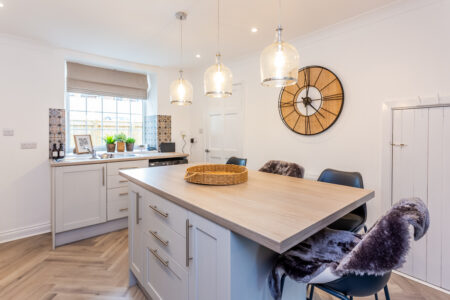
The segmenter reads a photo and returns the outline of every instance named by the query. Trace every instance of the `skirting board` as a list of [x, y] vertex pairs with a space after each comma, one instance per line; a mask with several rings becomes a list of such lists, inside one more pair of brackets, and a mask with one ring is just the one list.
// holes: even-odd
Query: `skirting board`
[[113, 220], [108, 222], [102, 223], [68, 231], [55, 234], [55, 246], [59, 246], [81, 240], [104, 234], [110, 232], [119, 230], [124, 229], [128, 227], [128, 218], [126, 217], [121, 219]]
[[424, 285], [431, 288], [435, 289], [446, 294], [449, 294], [450, 296], [450, 291], [447, 290], [429, 283], [419, 279], [413, 277], [396, 270], [393, 270], [393, 273], [411, 280]]
[[47, 223], [38, 224], [30, 226], [23, 227], [6, 231], [2, 232], [0, 232], [0, 243], [8, 242], [11, 241], [28, 237], [41, 234], [51, 232], [50, 228], [51, 226], [49, 222], [45, 222]]

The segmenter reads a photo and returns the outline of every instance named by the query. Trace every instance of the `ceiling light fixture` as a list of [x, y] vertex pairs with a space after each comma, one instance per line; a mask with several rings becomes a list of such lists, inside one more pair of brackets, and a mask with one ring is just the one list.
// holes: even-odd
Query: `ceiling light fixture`
[[0, 3], [0, 8], [3, 8], [4, 6], [4, 4], [2, 3]]
[[204, 94], [209, 97], [220, 98], [228, 97], [232, 95], [232, 74], [229, 68], [228, 68], [221, 62], [220, 45], [220, 0], [218, 0], [217, 7], [217, 46], [216, 63], [207, 69], [204, 74]]
[[196, 54], [195, 58], [196, 57], [197, 58], [201, 58], [201, 55], [200, 54]]
[[286, 42], [283, 42], [281, 36], [282, 29], [281, 24], [281, 0], [279, 0], [279, 24], [276, 30], [276, 37], [275, 42], [265, 48], [261, 54], [260, 59], [261, 85], [268, 87], [282, 87], [296, 84], [298, 79], [299, 58], [299, 54], [296, 48], [292, 45]]
[[252, 29], [251, 27], [251, 32], [254, 33], [258, 32], [258, 28], [254, 27]]
[[183, 20], [185, 20], [188, 15], [184, 12], [177, 12], [175, 15], [178, 20], [180, 20], [180, 65], [179, 76], [176, 80], [171, 83], [170, 88], [170, 103], [180, 105], [187, 105], [192, 104], [193, 94], [193, 88], [191, 83], [183, 78], [183, 72], [182, 68], [183, 62], [183, 35], [182, 26]]

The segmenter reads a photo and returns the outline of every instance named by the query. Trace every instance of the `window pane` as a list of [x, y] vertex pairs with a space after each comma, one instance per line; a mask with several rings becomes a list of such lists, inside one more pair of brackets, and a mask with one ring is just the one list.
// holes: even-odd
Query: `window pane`
[[103, 97], [103, 111], [106, 112], [116, 112], [116, 102], [114, 98], [112, 97]]
[[102, 114], [100, 113], [92, 112], [88, 112], [87, 115], [87, 124], [88, 130], [100, 129], [101, 131], [102, 123]]
[[69, 119], [70, 117], [70, 125], [71, 127], [74, 126], [76, 127], [85, 126], [86, 114], [85, 112], [75, 112], [71, 111], [70, 114]]
[[116, 127], [116, 114], [106, 113], [104, 113], [103, 116], [103, 126], [104, 130], [110, 132], [114, 132], [114, 134], [117, 132]]
[[96, 96], [92, 96], [87, 98], [87, 110], [90, 111], [97, 112], [101, 112], [102, 110], [102, 105], [101, 98]]
[[130, 101], [127, 99], [117, 99], [118, 109], [117, 107], [118, 111], [116, 112], [121, 113], [130, 113]]
[[118, 114], [118, 132], [122, 132], [126, 134], [128, 137], [130, 134], [130, 115], [128, 114]]
[[143, 137], [142, 123], [134, 123], [132, 124], [131, 133], [131, 137], [135, 138], [136, 140], [135, 144], [138, 145], [143, 144], [143, 140], [142, 135]]
[[84, 111], [86, 110], [86, 102], [84, 97], [79, 94], [69, 94], [70, 110], [73, 111], [73, 110]]
[[91, 135], [92, 142], [94, 147], [98, 147], [103, 146], [104, 143], [103, 143], [101, 130], [90, 130], [89, 129], [88, 134], [92, 134]]
[[142, 114], [142, 112], [143, 100], [130, 100], [131, 102], [131, 113], [134, 114]]

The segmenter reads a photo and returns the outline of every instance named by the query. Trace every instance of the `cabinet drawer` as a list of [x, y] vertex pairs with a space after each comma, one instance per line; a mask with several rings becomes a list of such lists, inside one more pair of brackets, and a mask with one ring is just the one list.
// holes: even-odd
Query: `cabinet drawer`
[[107, 185], [108, 189], [112, 188], [127, 187], [128, 183], [128, 180], [120, 175], [108, 175], [107, 181]]
[[148, 167], [148, 160], [138, 160], [136, 161], [129, 161], [112, 163], [108, 163], [107, 166], [107, 174], [110, 175], [118, 175], [121, 170], [136, 168], [143, 168]]
[[162, 223], [169, 227], [182, 236], [185, 237], [186, 233], [186, 228], [187, 210], [151, 192], [146, 191], [144, 195], [144, 207], [145, 213], [142, 215], [145, 217], [154, 218], [158, 220]]
[[164, 224], [156, 218], [150, 218], [145, 224], [144, 231], [149, 237], [152, 240], [169, 255], [180, 265], [184, 267], [186, 264], [186, 239]]
[[145, 282], [144, 287], [152, 298], [153, 299], [167, 299], [188, 300], [188, 274], [187, 270], [178, 265], [176, 261], [171, 257], [152, 240], [146, 235], [144, 235], [144, 252], [145, 272], [144, 277]]
[[128, 215], [128, 186], [123, 188], [109, 189], [107, 192], [107, 219], [108, 221], [120, 218], [127, 217]]

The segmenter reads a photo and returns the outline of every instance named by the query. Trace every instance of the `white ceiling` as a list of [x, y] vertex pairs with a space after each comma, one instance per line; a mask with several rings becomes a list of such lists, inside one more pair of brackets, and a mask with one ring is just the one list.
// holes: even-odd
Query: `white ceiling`
[[[184, 65], [188, 66], [213, 61], [216, 48], [217, 1], [211, 0], [0, 0], [5, 5], [0, 10], [0, 32], [41, 40], [56, 46], [130, 61], [160, 66], [179, 66], [179, 23], [174, 16], [175, 12], [182, 10], [189, 14], [184, 26]], [[225, 60], [261, 50], [273, 40], [278, 17], [278, 0], [221, 0], [222, 44], [222, 53]], [[282, 0], [282, 24], [284, 28], [284, 38], [288, 40], [297, 37], [387, 4], [394, 0]], [[260, 30], [256, 33], [250, 32], [251, 27], [256, 27]], [[200, 59], [194, 58], [197, 53], [202, 55]]]

